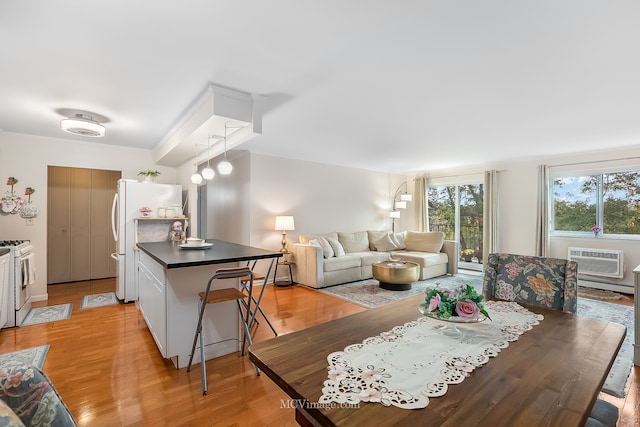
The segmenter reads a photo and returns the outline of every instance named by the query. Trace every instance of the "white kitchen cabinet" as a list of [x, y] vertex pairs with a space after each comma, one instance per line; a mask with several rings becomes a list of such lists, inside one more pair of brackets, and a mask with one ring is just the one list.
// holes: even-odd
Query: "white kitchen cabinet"
[[10, 294], [9, 289], [10, 284], [9, 280], [10, 262], [10, 255], [8, 252], [7, 254], [0, 256], [0, 328], [4, 327], [8, 322], [9, 315], [13, 308], [9, 301]]
[[139, 295], [138, 306], [149, 329], [163, 357], [169, 357], [166, 353], [167, 345], [166, 308], [166, 286], [164, 273], [161, 268], [158, 270], [159, 265], [144, 253], [139, 253], [138, 273]]
[[[138, 306], [163, 358], [170, 358], [177, 368], [186, 367], [193, 342], [198, 316], [198, 293], [204, 290], [208, 280], [218, 268], [236, 267], [238, 263], [197, 266], [169, 269], [165, 268], [143, 251], [139, 251], [138, 266], [139, 299]], [[235, 300], [208, 307], [203, 320], [206, 359], [211, 359], [240, 350], [240, 323]], [[239, 286], [237, 278], [216, 282], [212, 288]], [[199, 351], [195, 352], [194, 363], [200, 363]]]

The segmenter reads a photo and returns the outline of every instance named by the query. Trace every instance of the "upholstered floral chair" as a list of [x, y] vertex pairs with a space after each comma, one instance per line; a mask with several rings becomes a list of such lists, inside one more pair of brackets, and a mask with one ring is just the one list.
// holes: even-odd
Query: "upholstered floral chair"
[[577, 263], [561, 259], [518, 255], [502, 253], [493, 253], [488, 256], [483, 285], [483, 293], [487, 299], [496, 299], [512, 301], [575, 313], [577, 309]]
[[27, 365], [0, 365], [0, 426], [21, 427], [43, 427], [47, 426], [62, 427], [76, 427], [77, 423], [49, 379], [42, 370], [35, 366]]

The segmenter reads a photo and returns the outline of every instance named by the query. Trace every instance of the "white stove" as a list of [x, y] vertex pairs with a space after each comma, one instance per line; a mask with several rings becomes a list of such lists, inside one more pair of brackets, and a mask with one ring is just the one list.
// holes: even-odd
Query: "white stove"
[[31, 307], [31, 287], [35, 282], [35, 270], [33, 248], [29, 240], [1, 240], [0, 246], [10, 250], [9, 271], [9, 281], [8, 297], [5, 303], [8, 316], [7, 323], [3, 326], [8, 327], [19, 326], [27, 314]]

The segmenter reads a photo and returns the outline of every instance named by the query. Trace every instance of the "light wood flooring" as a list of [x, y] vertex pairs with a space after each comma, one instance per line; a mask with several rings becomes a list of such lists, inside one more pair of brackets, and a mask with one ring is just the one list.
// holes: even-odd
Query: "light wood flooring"
[[[135, 304], [124, 304], [80, 310], [80, 302], [84, 295], [113, 291], [115, 286], [113, 278], [48, 286], [49, 300], [45, 305], [74, 303], [71, 319], [26, 327], [2, 329], [0, 333], [0, 354], [46, 344], [51, 346], [43, 367], [78, 422], [83, 426], [295, 426], [294, 411], [288, 403], [288, 397], [266, 375], [256, 376], [254, 367], [247, 358], [235, 353], [207, 362], [209, 394], [202, 397], [199, 368], [187, 373], [185, 369], [176, 370], [171, 362], [162, 358]], [[301, 286], [279, 287], [268, 285], [264, 292], [263, 307], [279, 334], [284, 334], [365, 310], [359, 306]], [[605, 394], [600, 395], [620, 408], [619, 426], [640, 426], [639, 398], [640, 394], [640, 371], [634, 366], [627, 385], [627, 397], [618, 399]], [[274, 336], [263, 321], [254, 333], [254, 341], [260, 341]], [[633, 298], [617, 302], [633, 306]]]

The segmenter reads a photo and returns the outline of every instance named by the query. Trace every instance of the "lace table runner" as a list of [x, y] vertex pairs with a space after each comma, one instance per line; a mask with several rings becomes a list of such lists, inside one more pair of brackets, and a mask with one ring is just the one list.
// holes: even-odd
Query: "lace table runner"
[[475, 368], [487, 363], [490, 357], [497, 357], [501, 349], [507, 348], [510, 342], [518, 340], [520, 336], [542, 320], [544, 316], [533, 313], [514, 302], [491, 301], [484, 304], [491, 319], [476, 323], [453, 323], [424, 316], [376, 336], [365, 339], [362, 343], [348, 346], [342, 351], [331, 353], [327, 358], [329, 363], [327, 379], [322, 390], [321, 403], [357, 404], [361, 402], [378, 402], [385, 406], [395, 406], [407, 409], [425, 408], [431, 397], [445, 396], [449, 384], [460, 384]]

